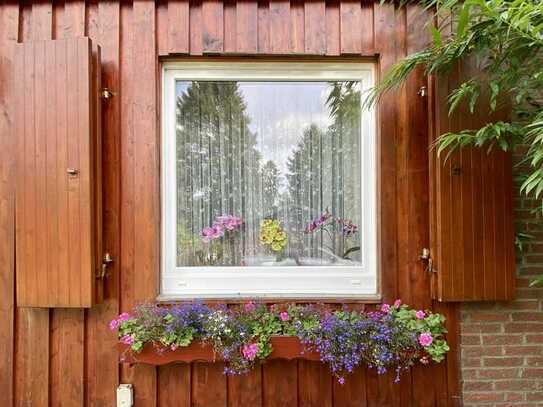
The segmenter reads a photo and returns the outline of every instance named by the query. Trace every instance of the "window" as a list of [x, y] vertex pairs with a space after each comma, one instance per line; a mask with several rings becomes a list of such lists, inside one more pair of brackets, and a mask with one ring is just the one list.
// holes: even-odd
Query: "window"
[[375, 127], [373, 112], [362, 110], [363, 92], [373, 84], [373, 65], [362, 63], [269, 63], [184, 62], [164, 64], [163, 75], [162, 201], [162, 265], [161, 294], [163, 298], [258, 297], [320, 298], [332, 297], [377, 298]]

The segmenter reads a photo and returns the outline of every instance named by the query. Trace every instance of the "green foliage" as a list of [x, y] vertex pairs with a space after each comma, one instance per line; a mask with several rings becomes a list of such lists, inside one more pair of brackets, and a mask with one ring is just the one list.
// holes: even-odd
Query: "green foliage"
[[[518, 144], [528, 146], [524, 160], [530, 167], [521, 186], [521, 192], [541, 199], [543, 188], [543, 0], [424, 0], [415, 2], [434, 13], [428, 23], [432, 41], [428, 47], [407, 57], [395, 65], [369, 95], [366, 104], [375, 103], [382, 94], [401, 85], [415, 68], [421, 67], [430, 75], [447, 75], [460, 61], [468, 59], [474, 64], [476, 74], [469, 78], [464, 78], [450, 94], [448, 100], [450, 115], [463, 104], [471, 114], [479, 109], [488, 109], [492, 112], [511, 105], [512, 113], [509, 122], [501, 121], [487, 124], [478, 129], [466, 129], [441, 135], [436, 142], [439, 153], [448, 152], [470, 145], [484, 148], [488, 151], [494, 148], [511, 151]], [[403, 4], [413, 2], [403, 0]]]

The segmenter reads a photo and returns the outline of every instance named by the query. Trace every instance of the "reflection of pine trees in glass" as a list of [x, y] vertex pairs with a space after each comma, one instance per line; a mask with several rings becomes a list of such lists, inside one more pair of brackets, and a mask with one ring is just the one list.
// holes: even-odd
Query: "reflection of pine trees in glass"
[[301, 255], [321, 256], [324, 249], [336, 253], [343, 253], [345, 244], [343, 236], [335, 236], [331, 239], [321, 231], [316, 234], [303, 235], [303, 229], [307, 223], [327, 209], [336, 217], [353, 220], [356, 224], [360, 224], [360, 94], [357, 82], [336, 82], [330, 84], [331, 89], [327, 103], [333, 123], [323, 132], [315, 125], [310, 125], [305, 131], [299, 143], [289, 157], [287, 165], [288, 170], [287, 179], [291, 209], [289, 213], [289, 232], [296, 237], [291, 238], [291, 243]]
[[[178, 192], [177, 197], [178, 265], [197, 265], [198, 252], [207, 249], [200, 241], [199, 233], [205, 226], [210, 226], [217, 215], [232, 214], [242, 217], [246, 222], [246, 232], [241, 234], [243, 255], [247, 246], [255, 247], [258, 240], [258, 224], [262, 210], [261, 181], [259, 173], [261, 156], [256, 147], [256, 137], [250, 131], [248, 126], [249, 120], [245, 112], [245, 104], [236, 82], [191, 82], [187, 89], [177, 100], [177, 172]], [[224, 264], [239, 264], [240, 254], [233, 242], [229, 242], [223, 253]]]
[[[255, 256], [260, 252], [259, 229], [262, 218], [273, 216], [280, 220], [288, 234], [287, 258], [321, 257], [324, 249], [329, 252], [342, 253], [345, 247], [343, 236], [335, 236], [332, 240], [321, 231], [314, 234], [303, 234], [306, 224], [327, 209], [334, 215], [360, 224], [360, 91], [356, 82], [331, 82], [326, 109], [330, 113], [331, 125], [324, 129], [314, 124], [307, 126], [298, 137], [298, 145], [293, 145], [287, 161], [286, 174], [282, 175], [277, 162], [264, 159], [257, 143], [257, 136], [249, 128], [250, 120], [241, 90], [236, 82], [222, 82], [194, 81], [185, 83], [187, 89], [177, 98], [177, 202], [178, 266], [200, 266], [208, 246], [200, 241], [200, 231], [211, 224], [217, 215], [230, 214], [242, 217], [246, 224], [237, 242], [230, 241], [221, 246], [220, 265], [239, 265], [244, 256]], [[267, 138], [268, 145], [275, 141]], [[260, 134], [264, 139], [270, 135]]]

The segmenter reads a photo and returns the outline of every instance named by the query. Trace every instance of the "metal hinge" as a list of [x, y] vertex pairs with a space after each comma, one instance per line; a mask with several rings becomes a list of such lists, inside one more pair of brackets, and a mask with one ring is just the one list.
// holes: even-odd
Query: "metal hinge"
[[115, 95], [113, 91], [112, 91], [108, 88], [103, 88], [100, 93], [101, 98], [105, 100], [108, 100]]
[[433, 266], [433, 260], [430, 253], [430, 249], [427, 248], [423, 248], [422, 251], [421, 256], [420, 254], [419, 259], [427, 264], [426, 271], [430, 273], [436, 272]]
[[101, 266], [100, 271], [95, 278], [100, 279], [104, 279], [107, 275], [107, 269], [110, 264], [113, 263], [113, 259], [110, 254], [106, 252], [103, 257]]
[[427, 88], [426, 86], [422, 86], [417, 93], [419, 95], [422, 97], [425, 97], [427, 93]]

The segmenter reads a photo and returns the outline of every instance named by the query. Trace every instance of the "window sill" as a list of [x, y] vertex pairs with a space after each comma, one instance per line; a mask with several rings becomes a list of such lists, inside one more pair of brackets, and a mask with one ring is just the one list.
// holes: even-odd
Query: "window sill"
[[[141, 352], [136, 354], [131, 351], [129, 345], [118, 344], [121, 362], [129, 364], [145, 364], [158, 366], [173, 363], [180, 362], [189, 363], [198, 361], [203, 362], [212, 362], [221, 361], [220, 355], [215, 354], [211, 345], [198, 342], [193, 342], [189, 346], [177, 348], [175, 351], [167, 348], [156, 348], [149, 345], [145, 346]], [[304, 351], [304, 346], [297, 337], [278, 336], [271, 338], [271, 344], [274, 350], [267, 359], [302, 359], [316, 361], [320, 361], [320, 356], [318, 352], [308, 351]]]

